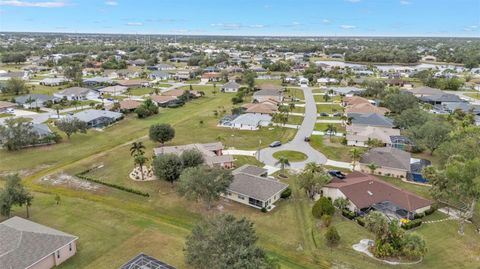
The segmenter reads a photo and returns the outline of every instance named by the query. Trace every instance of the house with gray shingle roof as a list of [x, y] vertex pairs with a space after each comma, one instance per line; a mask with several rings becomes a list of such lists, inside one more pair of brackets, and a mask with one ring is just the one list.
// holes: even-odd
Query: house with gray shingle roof
[[72, 100], [90, 100], [99, 98], [99, 94], [98, 92], [88, 88], [78, 87], [70, 87], [56, 93], [54, 93], [54, 96], [60, 99], [67, 98], [65, 99]]
[[361, 157], [359, 161], [359, 165], [358, 170], [363, 171], [361, 172], [372, 173], [371, 169], [366, 166], [373, 163], [379, 167], [374, 171], [374, 174], [394, 177], [401, 178], [407, 178], [408, 173], [411, 171], [411, 164], [410, 166], [411, 155], [410, 153], [402, 150], [390, 147], [385, 147], [381, 148], [372, 148]]
[[0, 223], [0, 268], [11, 269], [48, 269], [59, 265], [76, 254], [76, 244], [78, 237], [36, 223], [19, 217], [13, 217]]
[[239, 168], [238, 168], [232, 172], [234, 179], [223, 196], [228, 199], [259, 209], [264, 208], [269, 211], [275, 207], [273, 204], [281, 198], [281, 193], [288, 188], [289, 185], [276, 180], [267, 176], [267, 170], [262, 168], [250, 165], [245, 165]]
[[93, 128], [102, 128], [122, 119], [123, 115], [122, 113], [104, 110], [99, 110], [89, 109], [77, 113], [72, 116], [79, 120], [87, 123], [88, 127]]

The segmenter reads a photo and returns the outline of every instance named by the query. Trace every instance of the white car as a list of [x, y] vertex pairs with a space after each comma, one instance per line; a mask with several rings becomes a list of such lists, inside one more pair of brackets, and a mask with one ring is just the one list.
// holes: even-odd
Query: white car
[[6, 113], [11, 114], [15, 114], [15, 110], [12, 108], [7, 108], [6, 111]]

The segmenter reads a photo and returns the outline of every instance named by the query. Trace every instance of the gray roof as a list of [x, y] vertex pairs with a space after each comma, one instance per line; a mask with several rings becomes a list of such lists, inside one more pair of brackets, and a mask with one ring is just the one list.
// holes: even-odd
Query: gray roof
[[369, 164], [374, 163], [382, 167], [394, 168], [403, 170], [410, 171], [410, 164], [411, 154], [402, 150], [390, 147], [385, 147], [381, 148], [375, 148], [371, 149], [361, 157], [359, 162], [363, 164]]
[[361, 88], [355, 87], [331, 87], [333, 88], [328, 88], [340, 94], [348, 94], [362, 92], [366, 90]]
[[169, 265], [153, 257], [141, 253], [128, 262], [117, 269], [175, 269], [175, 267]]
[[419, 97], [420, 100], [424, 102], [464, 102], [460, 97], [454, 94], [438, 94], [434, 95], [426, 96]]
[[35, 132], [38, 136], [43, 137], [52, 134], [52, 132], [46, 124], [32, 124], [32, 131]]
[[406, 91], [408, 92], [417, 95], [436, 95], [444, 93], [442, 91], [442, 90], [436, 88], [426, 87], [419, 87], [407, 90]]
[[19, 269], [25, 269], [45, 257], [53, 253], [60, 248], [78, 239], [78, 237], [50, 228], [19, 217], [13, 217], [1, 223], [0, 224], [0, 268]]
[[116, 120], [120, 119], [123, 115], [122, 113], [114, 112], [113, 111], [101, 110], [88, 109], [77, 113], [72, 116], [74, 117], [80, 120], [80, 121], [89, 122], [96, 119], [104, 117], [110, 118], [114, 120]]
[[43, 103], [47, 101], [52, 101], [57, 99], [59, 99], [53, 96], [41, 94], [30, 94], [28, 95], [27, 95], [15, 97], [15, 102], [18, 104], [25, 104], [26, 102], [29, 98], [37, 102]]
[[92, 89], [80, 87], [69, 87], [71, 88], [67, 88], [59, 92], [58, 93], [58, 94], [66, 96], [83, 96], [88, 94], [91, 90]]
[[268, 170], [257, 166], [246, 164], [238, 168], [233, 171], [232, 172], [233, 175], [241, 173], [244, 173], [256, 176], [260, 176], [268, 172]]
[[222, 88], [225, 89], [238, 89], [240, 88], [240, 84], [239, 84], [234, 81], [229, 81], [229, 82], [223, 85]]
[[377, 113], [348, 113], [348, 116], [352, 118], [352, 124], [365, 125], [371, 126], [386, 127], [394, 127], [393, 120], [382, 115]]
[[244, 195], [262, 201], [266, 201], [272, 197], [276, 194], [285, 190], [289, 185], [275, 180], [253, 175], [242, 173], [243, 172], [234, 174], [234, 179], [228, 189], [229, 191]]
[[280, 89], [264, 89], [254, 92], [253, 96], [281, 96], [283, 91]]

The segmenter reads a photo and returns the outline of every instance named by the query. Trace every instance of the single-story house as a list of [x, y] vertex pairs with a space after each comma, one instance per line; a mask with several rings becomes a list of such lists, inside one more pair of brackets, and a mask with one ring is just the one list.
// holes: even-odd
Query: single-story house
[[97, 99], [99, 98], [99, 94], [98, 92], [88, 88], [78, 87], [70, 87], [56, 93], [54, 93], [54, 97], [61, 99], [65, 98], [68, 100], [90, 100]]
[[172, 266], [153, 257], [147, 255], [143, 253], [140, 253], [140, 254], [136, 256], [126, 263], [118, 268], [119, 269], [176, 269], [176, 268]]
[[32, 75], [31, 72], [23, 71], [20, 71], [16, 72], [4, 72], [0, 73], [0, 81], [11, 80], [9, 79], [16, 78], [24, 80], [28, 80], [31, 79]]
[[8, 110], [9, 109], [15, 108], [17, 104], [5, 101], [0, 101], [0, 113], [2, 113]]
[[221, 80], [221, 74], [217, 72], [209, 72], [202, 74], [201, 79], [202, 82], [217, 82]]
[[[124, 112], [132, 112], [142, 104], [142, 102], [134, 100], [126, 99], [118, 102], [119, 106], [119, 110], [117, 111]], [[113, 111], [114, 104], [109, 104], [111, 105], [108, 105], [104, 108], [107, 110]]]
[[407, 92], [414, 95], [414, 96], [419, 97], [435, 95], [440, 95], [444, 93], [442, 90], [425, 86], [423, 87], [418, 87], [406, 90], [406, 92]]
[[402, 87], [407, 83], [403, 80], [399, 79], [390, 79], [385, 81], [385, 84], [387, 84], [387, 86], [395, 86]]
[[169, 73], [162, 71], [154, 71], [148, 75], [148, 78], [152, 80], [165, 80], [170, 79], [171, 75]]
[[331, 87], [333, 88], [329, 88], [329, 90], [332, 90], [336, 95], [347, 96], [349, 97], [362, 92], [366, 90], [361, 88], [355, 87]]
[[363, 154], [359, 161], [359, 165], [356, 169], [366, 173], [371, 173], [371, 170], [367, 166], [373, 163], [379, 167], [374, 171], [374, 174], [394, 177], [401, 178], [407, 178], [407, 177], [411, 170], [410, 164], [411, 154], [408, 152], [398, 149], [390, 147], [382, 147], [380, 148], [373, 148]]
[[317, 81], [318, 84], [324, 85], [331, 84], [336, 84], [340, 82], [337, 79], [333, 78], [318, 78]]
[[440, 105], [444, 103], [462, 102], [466, 102], [463, 100], [458, 96], [454, 94], [450, 94], [444, 93], [443, 94], [439, 94], [426, 96], [419, 97], [419, 100], [424, 103], [427, 103], [433, 105]]
[[242, 105], [242, 110], [243, 108], [245, 113], [262, 114], [274, 114], [278, 112], [278, 109], [279, 103], [274, 100], [268, 100], [257, 103], [249, 103]]
[[221, 89], [222, 92], [230, 93], [234, 93], [238, 92], [239, 88], [240, 88], [240, 84], [239, 84], [234, 81], [229, 81], [229, 82], [223, 85]]
[[134, 79], [136, 80], [121, 80], [117, 81], [118, 85], [129, 87], [145, 87], [149, 85], [149, 82], [145, 80], [138, 80]]
[[23, 107], [29, 109], [27, 108], [44, 107], [47, 103], [48, 102], [54, 102], [60, 99], [53, 96], [41, 94], [29, 94], [27, 95], [26, 95], [15, 97], [15, 101], [18, 105], [23, 106]]
[[87, 123], [88, 127], [93, 128], [101, 128], [109, 125], [123, 118], [123, 114], [122, 113], [104, 110], [99, 110], [89, 109], [77, 113], [72, 116], [78, 119], [78, 120], [83, 121]]
[[201, 152], [204, 158], [206, 164], [210, 166], [218, 166], [224, 168], [232, 168], [234, 160], [232, 155], [224, 155], [223, 152], [224, 147], [222, 143], [218, 142], [213, 143], [199, 144], [200, 143], [175, 146], [171, 146], [155, 148], [154, 151], [155, 157], [164, 154], [173, 153], [179, 155], [186, 150], [195, 149]]
[[180, 80], [189, 80], [193, 78], [194, 76], [193, 72], [187, 71], [178, 71], [174, 76], [175, 79]]
[[269, 100], [273, 100], [279, 103], [283, 101], [283, 90], [281, 87], [273, 85], [267, 85], [260, 87], [260, 90], [253, 93], [253, 102], [257, 102], [260, 103]]
[[126, 92], [129, 88], [124, 86], [114, 85], [116, 86], [110, 86], [103, 88], [97, 90], [102, 94], [108, 94], [113, 96], [117, 96], [122, 94]]
[[219, 126], [233, 128], [243, 130], [257, 130], [261, 127], [265, 127], [270, 125], [272, 120], [272, 116], [265, 114], [258, 114], [249, 113], [245, 114], [241, 114], [234, 117], [226, 117], [220, 121]]
[[97, 77], [88, 78], [84, 78], [83, 80], [83, 84], [90, 87], [94, 87], [100, 85], [111, 85], [114, 83], [113, 80], [107, 77], [101, 77], [97, 76]]
[[177, 68], [173, 65], [163, 63], [159, 63], [154, 66], [147, 67], [147, 69], [152, 70], [161, 70], [159, 71], [166, 70], [174, 70]]
[[345, 177], [345, 179], [333, 178], [330, 183], [324, 186], [321, 191], [321, 195], [332, 199], [333, 201], [339, 198], [347, 199], [349, 203], [347, 207], [351, 211], [359, 213], [366, 212], [372, 209], [379, 210], [388, 216], [396, 218], [411, 218], [416, 214], [422, 213], [431, 208], [432, 202], [424, 198], [410, 192], [401, 189], [385, 182], [372, 175], [356, 171], [354, 171]]
[[67, 79], [63, 78], [43, 78], [39, 83], [40, 85], [51, 86], [59, 86], [67, 83], [68, 81]]
[[351, 119], [351, 124], [346, 126], [346, 133], [347, 145], [351, 146], [368, 147], [368, 140], [376, 139], [382, 141], [385, 145], [390, 146], [393, 144], [392, 137], [399, 136], [401, 130], [393, 128], [395, 127], [392, 120], [380, 114], [374, 113], [349, 113], [348, 115]]
[[275, 207], [273, 204], [281, 198], [281, 193], [287, 189], [289, 185], [268, 177], [266, 169], [250, 165], [245, 165], [238, 168], [232, 172], [234, 179], [223, 196], [228, 199], [259, 209], [264, 208], [269, 211]]
[[15, 216], [0, 223], [0, 240], [1, 244], [0, 251], [0, 268], [11, 269], [48, 269], [58, 266], [77, 253], [76, 243], [79, 237], [68, 234], [40, 224]]
[[164, 107], [166, 107], [170, 105], [170, 104], [174, 104], [178, 102], [178, 98], [174, 96], [157, 95], [154, 95], [150, 96], [151, 100], [157, 104], [157, 106]]

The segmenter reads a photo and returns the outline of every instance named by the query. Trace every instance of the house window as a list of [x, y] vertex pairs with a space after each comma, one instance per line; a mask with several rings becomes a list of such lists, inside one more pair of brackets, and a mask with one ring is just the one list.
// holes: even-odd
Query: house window
[[69, 247], [69, 251], [72, 251], [72, 244], [70, 242]]
[[57, 259], [61, 258], [60, 257], [60, 250], [57, 250], [56, 256], [57, 254]]

